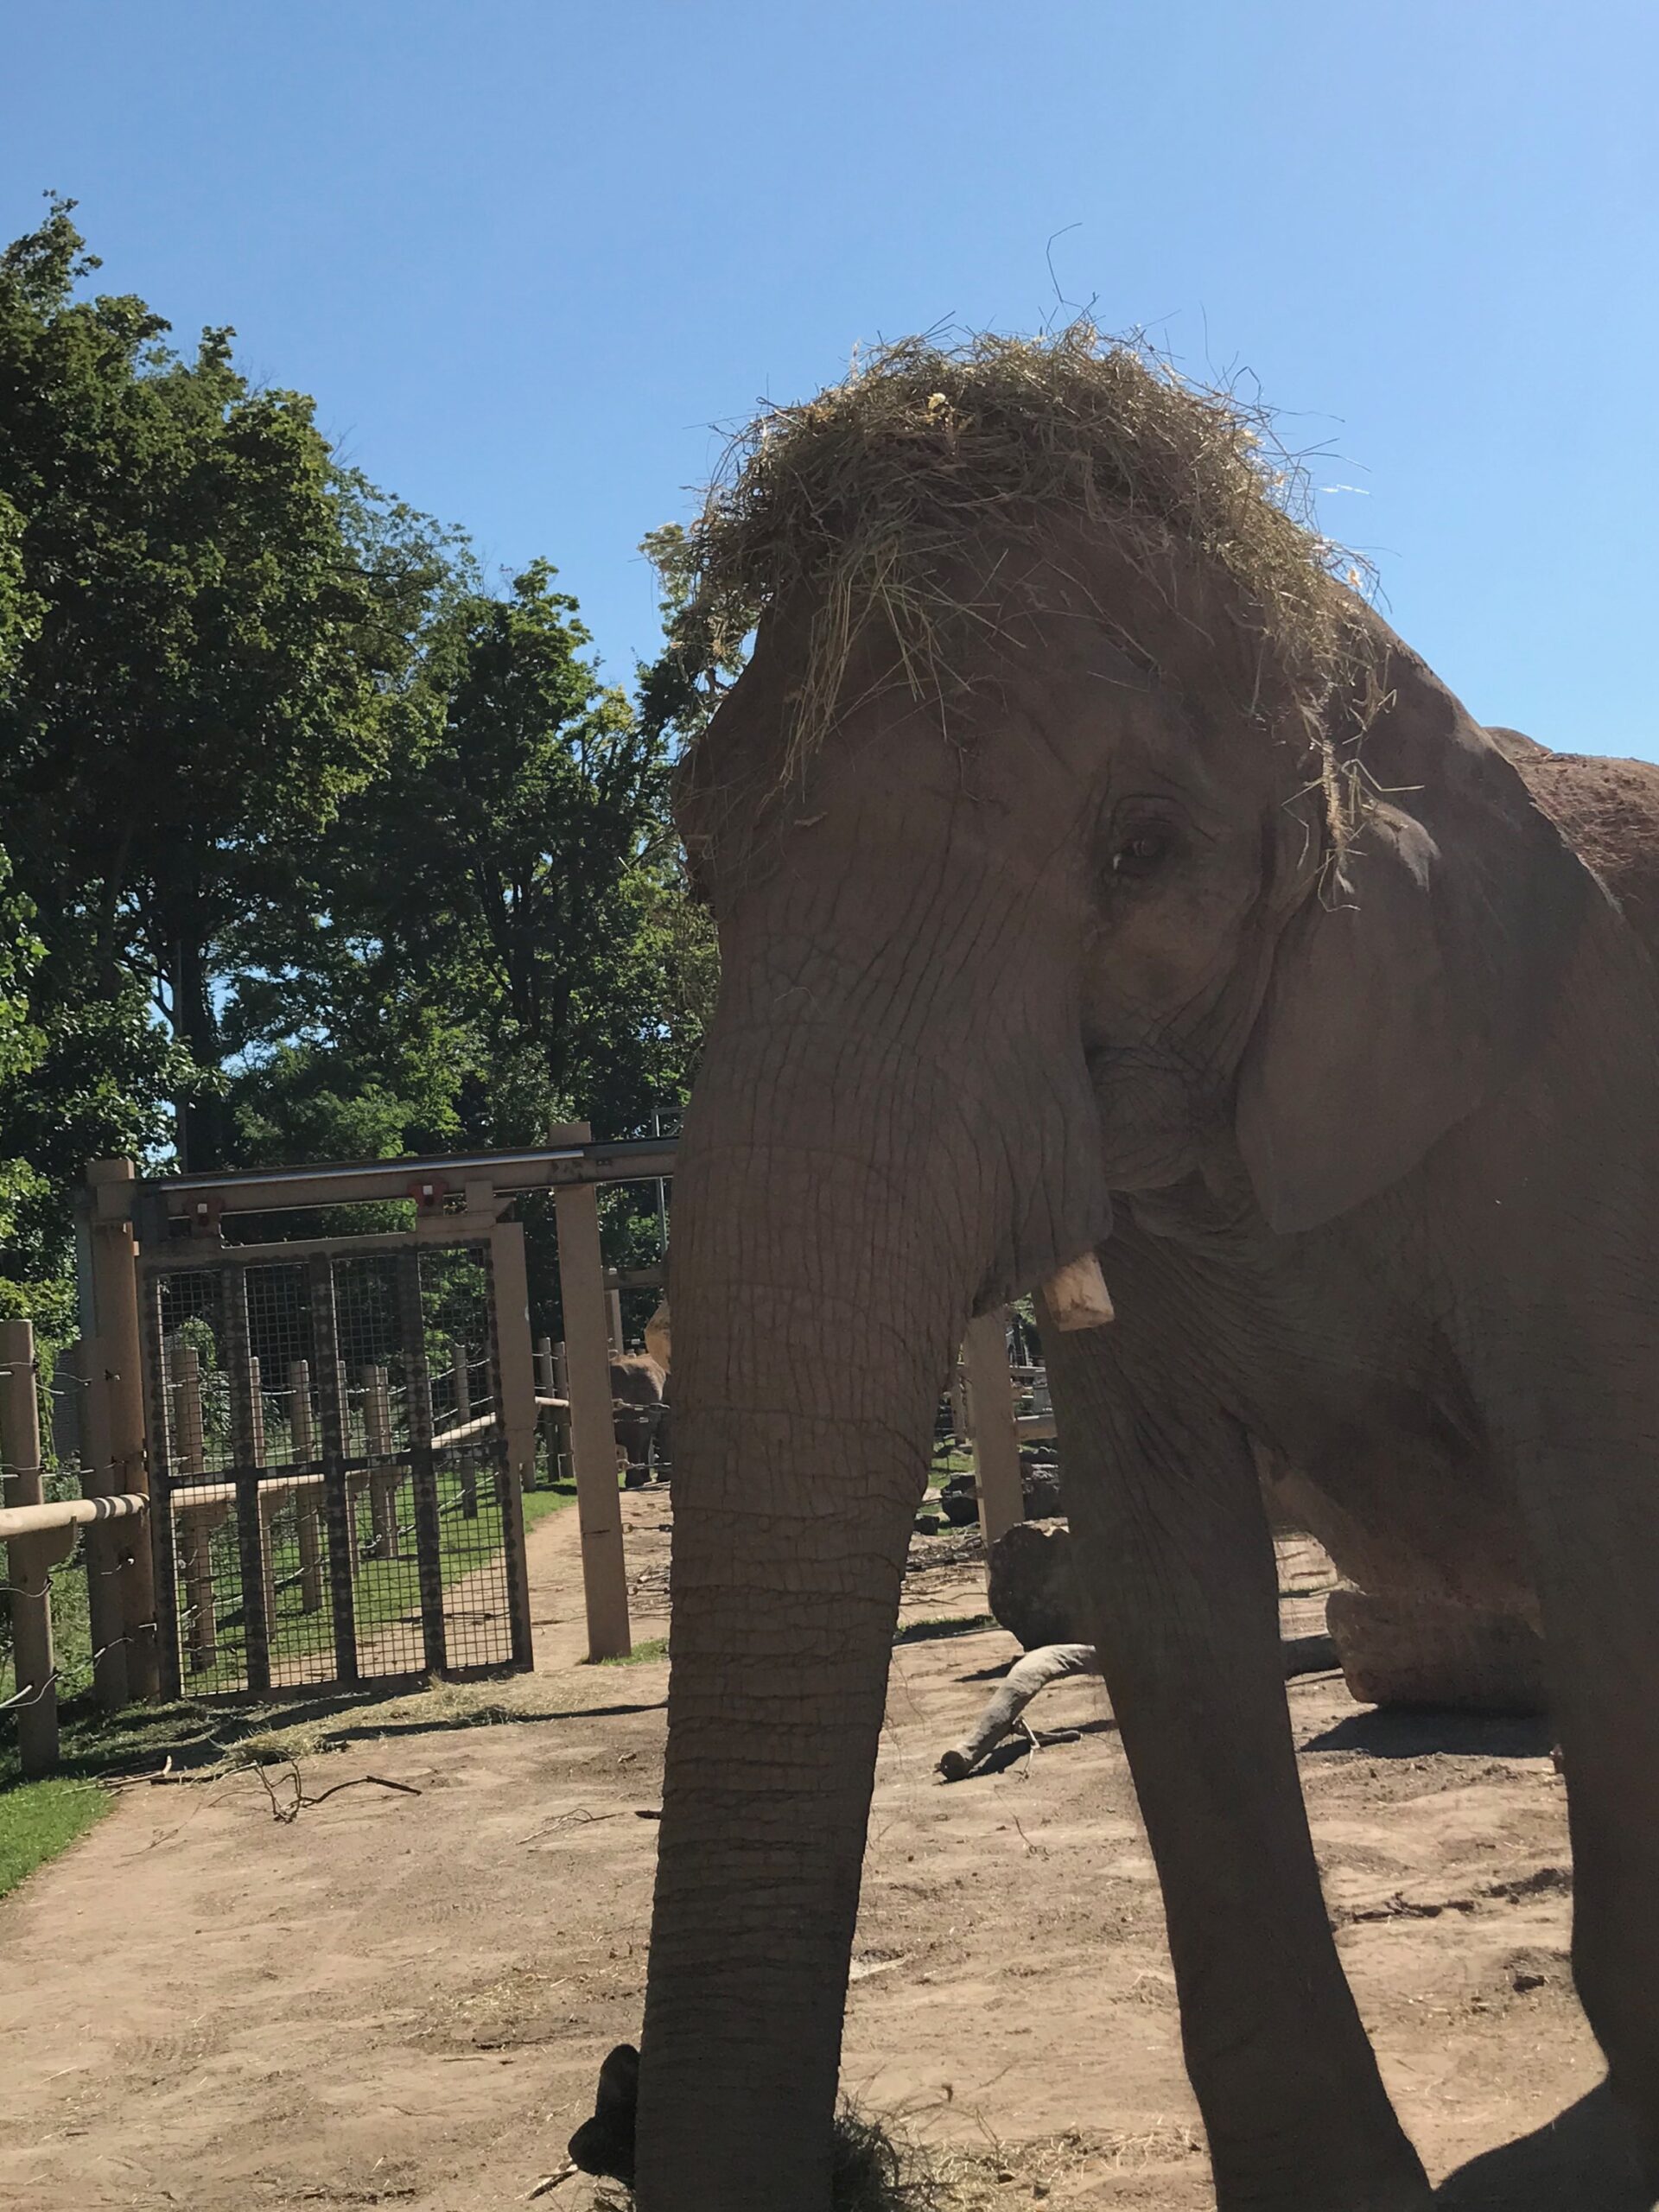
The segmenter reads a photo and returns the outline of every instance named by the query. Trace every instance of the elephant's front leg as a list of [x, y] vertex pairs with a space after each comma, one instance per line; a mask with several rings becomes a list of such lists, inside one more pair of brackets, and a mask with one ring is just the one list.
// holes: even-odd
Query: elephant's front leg
[[1190, 1381], [1135, 1358], [1132, 1319], [1049, 1342], [1050, 1367], [1071, 1521], [1106, 1678], [1161, 1881], [1189, 2073], [1205, 2116], [1221, 2212], [1419, 2212], [1431, 2202], [1424, 2173], [1391, 2108], [1332, 1940], [1297, 1774], [1282, 1679], [1274, 1549], [1246, 1438]]

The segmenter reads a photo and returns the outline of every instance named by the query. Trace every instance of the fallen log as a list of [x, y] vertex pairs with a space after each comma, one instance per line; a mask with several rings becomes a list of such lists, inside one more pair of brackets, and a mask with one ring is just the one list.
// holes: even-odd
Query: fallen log
[[[1036, 1696], [1052, 1683], [1074, 1675], [1100, 1673], [1096, 1647], [1084, 1643], [1054, 1643], [1028, 1652], [1014, 1664], [986, 1705], [971, 1735], [940, 1757], [937, 1770], [946, 1782], [962, 1781], [1002, 1740]], [[1286, 1678], [1334, 1669], [1338, 1663], [1335, 1646], [1328, 1635], [1314, 1634], [1282, 1639], [1281, 1649]]]

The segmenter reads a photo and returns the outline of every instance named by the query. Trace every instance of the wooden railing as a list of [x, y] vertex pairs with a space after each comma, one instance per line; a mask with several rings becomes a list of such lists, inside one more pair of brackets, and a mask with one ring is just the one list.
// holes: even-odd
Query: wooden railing
[[54, 1770], [59, 1760], [59, 1732], [51, 1590], [52, 1572], [70, 1556], [79, 1528], [141, 1519], [148, 1512], [148, 1499], [137, 1493], [105, 1494], [49, 1501], [45, 1498], [34, 1326], [25, 1319], [0, 1323], [0, 1463], [4, 1473], [4, 1504], [0, 1506], [0, 1540], [5, 1543], [16, 1688], [5, 1703], [16, 1714], [22, 1774], [30, 1780]]

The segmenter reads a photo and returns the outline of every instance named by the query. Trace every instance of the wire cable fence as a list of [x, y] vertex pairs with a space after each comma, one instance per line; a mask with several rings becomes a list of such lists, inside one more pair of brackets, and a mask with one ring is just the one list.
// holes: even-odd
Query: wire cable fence
[[296, 1259], [238, 1261], [233, 1248], [211, 1263], [149, 1268], [145, 1313], [164, 1665], [194, 1694], [486, 1669], [518, 1664], [510, 1599], [518, 1514], [510, 1489], [486, 1243], [361, 1253], [312, 1250]]

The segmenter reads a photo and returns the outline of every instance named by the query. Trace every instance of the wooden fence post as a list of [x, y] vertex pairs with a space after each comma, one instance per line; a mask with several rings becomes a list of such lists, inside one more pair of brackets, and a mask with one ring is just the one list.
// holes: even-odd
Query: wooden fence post
[[543, 1440], [550, 1488], [558, 1481], [558, 1433], [556, 1408], [539, 1402], [555, 1396], [553, 1349], [550, 1338], [544, 1335], [536, 1339], [535, 1352], [536, 1386], [538, 1402], [538, 1425]]
[[[224, 1505], [191, 1507], [188, 1489], [181, 1488], [174, 1493], [175, 1521], [182, 1524], [182, 1546], [188, 1620], [187, 1640], [190, 1670], [197, 1673], [212, 1668], [216, 1657], [216, 1605], [211, 1552], [213, 1532], [226, 1517]], [[205, 1471], [205, 1433], [202, 1408], [200, 1355], [194, 1346], [175, 1340], [170, 1365], [178, 1396], [175, 1415], [175, 1458], [181, 1476], [200, 1476]]]
[[[452, 1343], [452, 1370], [454, 1386], [455, 1427], [464, 1430], [473, 1419], [470, 1358], [467, 1347], [458, 1338]], [[476, 1519], [478, 1510], [477, 1472], [474, 1443], [463, 1434], [459, 1448], [459, 1482], [461, 1510], [464, 1519]]]
[[953, 1444], [958, 1447], [966, 1446], [970, 1434], [967, 1409], [965, 1380], [963, 1362], [959, 1359], [953, 1364], [949, 1389], [949, 1399], [951, 1414]]
[[[590, 1660], [628, 1656], [632, 1645], [609, 1364], [607, 1306], [594, 1185], [574, 1184], [556, 1190], [555, 1200], [560, 1288], [564, 1319], [572, 1446], [577, 1490]], [[588, 1141], [591, 1131], [582, 1123], [576, 1141]]]
[[[276, 1634], [277, 1595], [273, 1522], [280, 1503], [279, 1497], [262, 1485], [259, 1497], [260, 1546], [268, 1638]], [[264, 1470], [267, 1462], [265, 1417], [262, 1368], [258, 1356], [249, 1354], [248, 1363], [251, 1444], [255, 1465]]]
[[566, 1344], [562, 1338], [552, 1346], [552, 1360], [554, 1384], [553, 1395], [563, 1402], [562, 1407], [556, 1409], [556, 1438], [559, 1458], [559, 1479], [574, 1481], [574, 1461], [571, 1441], [568, 1356]]
[[1024, 1518], [1024, 1504], [1019, 1444], [1003, 1311], [1000, 1308], [970, 1321], [964, 1342], [964, 1363], [971, 1404], [971, 1424], [981, 1525], [988, 1553], [995, 1540]]
[[[135, 1245], [130, 1211], [121, 1205], [118, 1192], [135, 1180], [134, 1165], [126, 1158], [90, 1163], [92, 1288], [99, 1351], [92, 1370], [93, 1395], [103, 1398], [102, 1443], [108, 1459], [92, 1471], [105, 1491], [149, 1496]], [[119, 1572], [111, 1586], [119, 1592], [123, 1667], [108, 1669], [99, 1695], [105, 1704], [156, 1699], [160, 1694], [153, 1561], [149, 1528], [140, 1521], [112, 1528], [107, 1545], [88, 1547], [89, 1573]], [[106, 1204], [105, 1191], [118, 1194]]]
[[[16, 1707], [22, 1776], [31, 1781], [54, 1770], [59, 1757], [59, 1730], [51, 1613], [49, 1547], [38, 1537], [16, 1540], [6, 1547], [16, 1687], [22, 1703]], [[28, 1319], [0, 1322], [0, 1462], [4, 1468], [3, 1500], [8, 1506], [37, 1505], [44, 1502], [34, 1330]]]
[[[308, 1614], [320, 1610], [324, 1599], [318, 1522], [322, 1492], [320, 1484], [296, 1494], [296, 1530], [300, 1564], [301, 1610]], [[291, 1456], [296, 1466], [307, 1466], [317, 1458], [308, 1362], [302, 1359], [289, 1363], [289, 1417]]]
[[363, 1369], [365, 1450], [370, 1461], [371, 1512], [374, 1557], [395, 1560], [399, 1554], [396, 1497], [400, 1471], [391, 1462], [391, 1436], [387, 1369], [372, 1364]]
[[513, 1657], [521, 1667], [531, 1664], [531, 1635], [521, 1492], [533, 1478], [537, 1416], [524, 1224], [515, 1221], [498, 1221], [489, 1232], [491, 1274], [495, 1310], [493, 1371], [500, 1390], [498, 1414], [508, 1480], [498, 1487], [506, 1567]]

